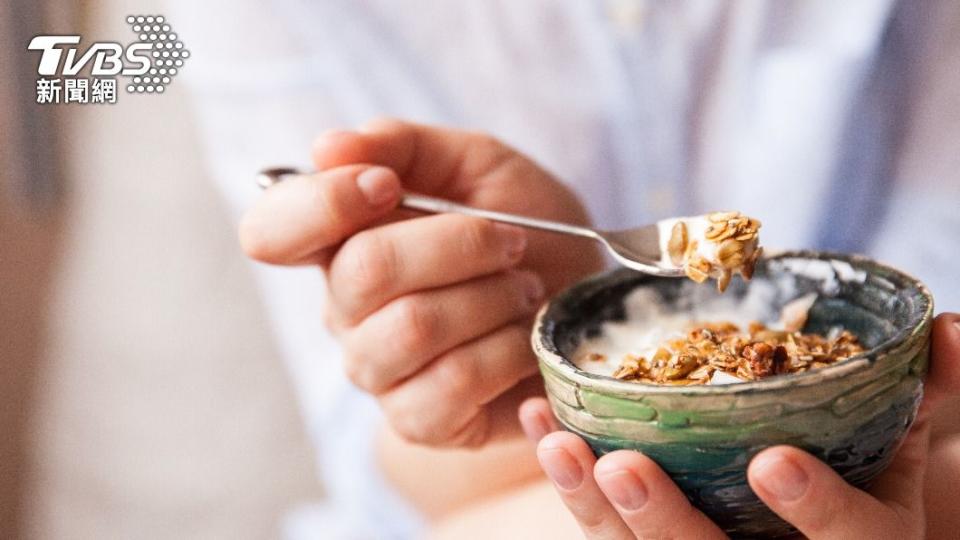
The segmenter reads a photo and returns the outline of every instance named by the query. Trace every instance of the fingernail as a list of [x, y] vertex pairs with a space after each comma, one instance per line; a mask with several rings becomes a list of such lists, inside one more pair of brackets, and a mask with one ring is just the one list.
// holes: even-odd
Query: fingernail
[[598, 481], [603, 492], [618, 506], [623, 510], [634, 511], [642, 507], [648, 499], [648, 493], [640, 478], [630, 471], [622, 470], [601, 476]]
[[538, 306], [545, 293], [543, 282], [539, 276], [530, 272], [525, 272], [526, 276], [525, 278], [524, 289], [527, 302], [530, 307], [534, 307]]
[[755, 476], [759, 484], [772, 495], [781, 501], [788, 502], [799, 499], [806, 492], [809, 482], [809, 478], [805, 471], [787, 458], [777, 455], [761, 455], [756, 458], [751, 466], [755, 471]]
[[495, 222], [494, 227], [497, 233], [504, 241], [505, 252], [509, 261], [519, 260], [527, 247], [527, 238], [526, 231], [519, 227]]
[[540, 462], [542, 467], [548, 476], [556, 485], [565, 490], [572, 490], [581, 485], [583, 473], [579, 464], [566, 450], [557, 448], [540, 451]]
[[537, 443], [550, 432], [548, 424], [541, 414], [535, 414], [528, 417], [526, 421], [521, 423], [524, 433], [531, 442]]
[[372, 167], [359, 174], [356, 180], [357, 185], [369, 204], [376, 207], [383, 206], [390, 202], [396, 200], [400, 192], [400, 185], [393, 170], [383, 167]]

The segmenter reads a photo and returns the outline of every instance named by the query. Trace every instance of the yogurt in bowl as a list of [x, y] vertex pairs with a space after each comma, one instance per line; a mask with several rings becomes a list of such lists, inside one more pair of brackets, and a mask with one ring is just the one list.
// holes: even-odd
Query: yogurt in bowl
[[[794, 531], [757, 499], [746, 483], [746, 467], [753, 455], [770, 445], [789, 444], [805, 449], [825, 461], [854, 485], [865, 486], [888, 465], [916, 415], [926, 369], [933, 304], [929, 291], [912, 277], [860, 256], [798, 251], [761, 259], [751, 282], [734, 281], [726, 293], [685, 280], [651, 277], [623, 269], [602, 274], [574, 285], [551, 300], [538, 314], [532, 338], [553, 412], [565, 428], [583, 437], [598, 455], [623, 448], [640, 450], [658, 462], [694, 503], [732, 536], [786, 536]], [[668, 385], [619, 380], [606, 373], [577, 366], [583, 346], [608, 340], [610, 348], [635, 342], [647, 331], [656, 334], [669, 326], [699, 320], [725, 319], [744, 325], [755, 319], [773, 326], [779, 319], [785, 305], [811, 294], [815, 295], [801, 331], [826, 336], [837, 326], [854, 334], [865, 351], [824, 367], [730, 384]]]

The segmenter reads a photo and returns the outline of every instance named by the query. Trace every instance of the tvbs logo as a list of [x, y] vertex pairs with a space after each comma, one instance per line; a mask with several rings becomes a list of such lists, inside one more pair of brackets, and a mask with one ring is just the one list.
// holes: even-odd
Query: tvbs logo
[[[42, 76], [51, 76], [59, 74], [70, 76], [76, 75], [93, 60], [90, 72], [92, 76], [114, 76], [120, 74], [127, 76], [142, 75], [148, 72], [150, 65], [150, 52], [153, 47], [147, 43], [133, 43], [125, 49], [119, 44], [111, 42], [98, 42], [91, 45], [81, 57], [77, 58], [79, 49], [72, 47], [66, 49], [66, 58], [61, 69], [61, 61], [64, 49], [58, 48], [63, 45], [78, 45], [81, 39], [79, 35], [53, 36], [41, 35], [33, 38], [28, 46], [29, 50], [42, 50], [37, 73]], [[123, 63], [124, 57], [129, 65]]]
[[[163, 16], [130, 15], [126, 20], [139, 39], [125, 46], [115, 42], [96, 42], [84, 48], [79, 35], [40, 35], [33, 38], [28, 45], [28, 50], [41, 52], [38, 65], [37, 103], [116, 103], [117, 76], [128, 78], [126, 89], [131, 93], [162, 93], [176, 75], [190, 54]], [[88, 70], [89, 78], [77, 77], [83, 70]]]

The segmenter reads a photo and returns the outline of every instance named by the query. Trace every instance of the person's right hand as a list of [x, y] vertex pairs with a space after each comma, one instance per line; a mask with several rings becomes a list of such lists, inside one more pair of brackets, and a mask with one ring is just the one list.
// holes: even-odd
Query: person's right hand
[[243, 220], [240, 229], [241, 246], [250, 257], [267, 263], [293, 265], [320, 264], [325, 270], [329, 292], [326, 313], [327, 325], [345, 347], [346, 373], [356, 385], [377, 397], [395, 431], [410, 441], [434, 445], [477, 446], [508, 433], [520, 433], [515, 410], [527, 388], [542, 388], [542, 384], [518, 385], [538, 372], [529, 344], [530, 317], [545, 295], [601, 267], [599, 252], [590, 241], [537, 232], [458, 215], [422, 215], [396, 210], [403, 189], [458, 201], [468, 205], [585, 225], [587, 215], [575, 196], [530, 160], [486, 135], [386, 120], [375, 122], [358, 131], [331, 132], [321, 136], [312, 152], [317, 174], [288, 180], [269, 189]]

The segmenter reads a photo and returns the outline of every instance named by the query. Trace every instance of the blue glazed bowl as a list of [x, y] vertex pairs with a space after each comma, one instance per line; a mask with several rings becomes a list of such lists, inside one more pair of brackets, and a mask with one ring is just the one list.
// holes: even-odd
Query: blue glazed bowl
[[638, 449], [658, 462], [695, 504], [733, 537], [779, 537], [796, 532], [758, 500], [746, 482], [746, 467], [752, 457], [767, 446], [791, 444], [819, 456], [854, 486], [865, 487], [888, 465], [914, 419], [919, 405], [928, 359], [933, 300], [927, 288], [912, 277], [863, 257], [805, 251], [784, 253], [762, 260], [751, 283], [734, 282], [725, 294], [743, 299], [751, 288], [772, 283], [771, 310], [776, 312], [785, 302], [812, 291], [819, 294], [803, 331], [822, 332], [838, 324], [855, 333], [867, 349], [865, 353], [824, 368], [747, 383], [711, 386], [665, 386], [626, 382], [580, 370], [569, 360], [583, 337], [597, 334], [603, 322], [626, 318], [625, 297], [638, 287], [653, 288], [664, 303], [682, 311], [716, 294], [713, 287], [696, 285], [686, 280], [653, 277], [626, 270], [607, 272], [578, 283], [558, 295], [539, 312], [532, 338], [552, 409], [564, 428], [585, 438], [598, 456], [617, 449]]

